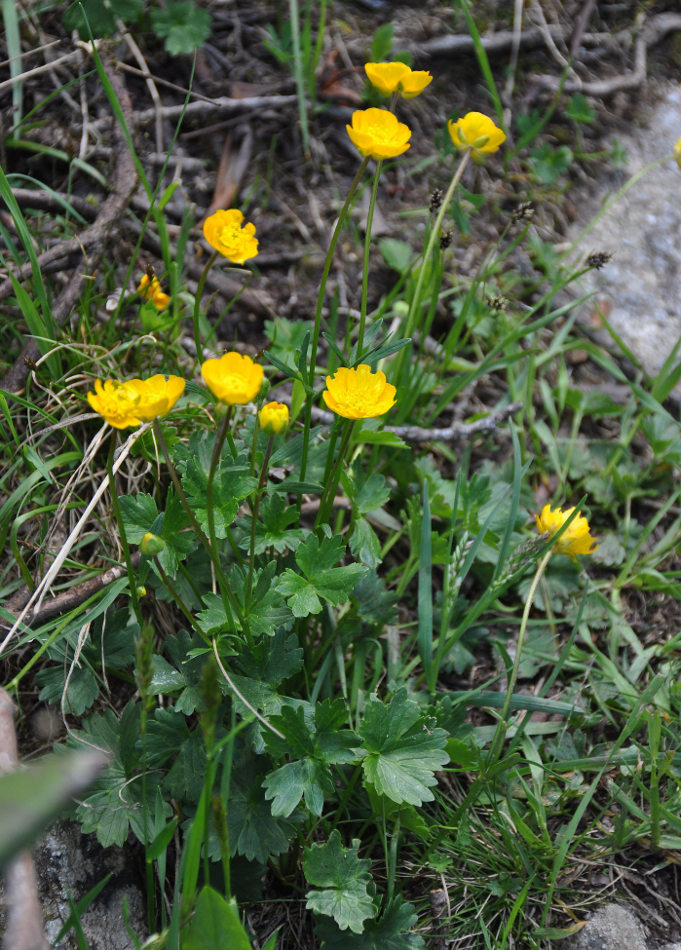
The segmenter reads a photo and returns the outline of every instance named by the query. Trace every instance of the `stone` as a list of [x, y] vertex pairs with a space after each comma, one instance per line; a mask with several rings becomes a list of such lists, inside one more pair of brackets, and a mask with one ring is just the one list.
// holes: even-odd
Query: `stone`
[[578, 933], [555, 945], [563, 950], [626, 950], [648, 950], [648, 946], [642, 926], [637, 917], [623, 904], [611, 903], [601, 907], [588, 918], [584, 926]]
[[[681, 134], [681, 86], [669, 83], [661, 88], [662, 96], [658, 104], [645, 119], [645, 127], [633, 127], [629, 133], [618, 137], [627, 154], [625, 169], [611, 173], [598, 183], [598, 199], [588, 202], [570, 238], [578, 242], [576, 259], [582, 263], [590, 253], [613, 253], [612, 259], [600, 270], [590, 271], [583, 279], [583, 288], [596, 294], [586, 307], [593, 316], [588, 322], [597, 322], [596, 304], [648, 373], [655, 376], [681, 332], [681, 313], [678, 306], [681, 259], [679, 240], [681, 233], [681, 171], [671, 156], [673, 147]], [[665, 157], [669, 159], [648, 171], [590, 228], [589, 223], [616, 192], [647, 165]]]

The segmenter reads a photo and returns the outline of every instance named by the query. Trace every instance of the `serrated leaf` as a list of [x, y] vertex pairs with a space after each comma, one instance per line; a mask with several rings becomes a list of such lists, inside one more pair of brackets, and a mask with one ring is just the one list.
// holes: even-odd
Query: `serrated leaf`
[[288, 850], [290, 840], [293, 836], [295, 827], [291, 821], [272, 816], [270, 803], [265, 800], [262, 782], [265, 774], [257, 768], [250, 755], [236, 762], [232, 774], [228, 814], [228, 825], [231, 854], [241, 854], [250, 861], [255, 860], [265, 864], [270, 856], [275, 856]]
[[303, 797], [308, 810], [314, 815], [321, 816], [325, 798], [333, 794], [334, 788], [330, 768], [325, 762], [311, 757], [288, 763], [268, 775], [263, 783], [266, 798], [272, 801], [272, 815], [287, 817], [291, 815]]
[[127, 495], [119, 498], [119, 505], [127, 539], [130, 544], [139, 544], [146, 533], [150, 531], [158, 515], [158, 509], [154, 499], [149, 493], [140, 493], [135, 496]]
[[[99, 694], [99, 684], [93, 671], [88, 666], [82, 665], [73, 667], [70, 675], [64, 701], [64, 708], [68, 714], [79, 716], [91, 707]], [[65, 683], [65, 670], [61, 667], [51, 666], [39, 671], [36, 675], [36, 681], [41, 687], [39, 698], [48, 703], [61, 704]]]
[[68, 7], [63, 18], [64, 27], [69, 31], [78, 30], [81, 39], [89, 41], [90, 31], [95, 38], [109, 36], [117, 30], [116, 20], [117, 16], [127, 23], [133, 24], [144, 11], [144, 0], [116, 0], [115, 5], [109, 0], [78, 0]]
[[335, 567], [345, 552], [345, 541], [339, 536], [319, 539], [312, 534], [296, 550], [295, 561], [302, 572], [302, 576], [290, 568], [286, 569], [277, 582], [278, 589], [287, 598], [287, 602], [296, 617], [303, 617], [321, 612], [323, 601], [336, 605], [344, 603], [360, 578], [364, 576], [367, 570], [364, 565], [354, 564], [341, 567]]
[[308, 883], [324, 889], [307, 891], [306, 907], [318, 913], [332, 917], [341, 930], [349, 929], [360, 935], [364, 929], [364, 921], [376, 916], [376, 908], [369, 894], [371, 860], [358, 858], [359, 839], [353, 840], [351, 849], [343, 847], [339, 831], [335, 828], [326, 843], [313, 845], [305, 850], [302, 861], [303, 870]]
[[381, 545], [376, 533], [366, 519], [361, 517], [356, 519], [349, 544], [351, 552], [355, 557], [369, 568], [374, 569], [381, 563]]
[[212, 19], [208, 11], [200, 8], [191, 0], [169, 0], [165, 8], [159, 7], [151, 11], [151, 20], [152, 26], [159, 36], [164, 39], [166, 51], [171, 55], [189, 54], [202, 45], [209, 38]]
[[[250, 475], [248, 464], [235, 463], [225, 467], [220, 467], [215, 474], [213, 482], [213, 512], [216, 537], [224, 538], [237, 513], [240, 501], [252, 493], [257, 485], [256, 479]], [[198, 444], [198, 450], [196, 455], [188, 459], [182, 479], [182, 485], [187, 495], [191, 507], [203, 530], [208, 532], [208, 519], [206, 505], [208, 478], [211, 463], [212, 447], [210, 440], [204, 440]]]
[[258, 642], [251, 648], [244, 644], [242, 650], [234, 662], [241, 673], [254, 679], [258, 678], [272, 686], [276, 686], [299, 671], [303, 664], [303, 651], [295, 634], [288, 635], [284, 630], [278, 630], [273, 637]]
[[320, 950], [425, 950], [425, 943], [421, 935], [407, 932], [417, 923], [417, 917], [413, 905], [404, 901], [399, 897], [394, 899], [378, 920], [368, 921], [362, 934], [357, 935], [344, 933], [328, 920], [320, 919], [316, 925], [317, 933], [322, 942]]
[[434, 774], [449, 761], [446, 749], [447, 733], [441, 728], [427, 728], [433, 724], [422, 713], [419, 705], [408, 697], [406, 688], [401, 688], [387, 705], [374, 694], [367, 705], [362, 725], [359, 731], [363, 746], [358, 750], [361, 757], [365, 778], [379, 792], [398, 804], [406, 802], [415, 806], [434, 799], [429, 789], [437, 783]]
[[[255, 544], [254, 551], [256, 555], [263, 554], [266, 550], [271, 549], [281, 554], [289, 550], [295, 550], [303, 539], [306, 532], [301, 528], [290, 528], [292, 524], [298, 523], [299, 515], [295, 506], [287, 506], [281, 494], [275, 492], [264, 498], [260, 508], [260, 516], [256, 524]], [[247, 519], [246, 524], [248, 531], [241, 545], [247, 550], [250, 543], [250, 523]]]

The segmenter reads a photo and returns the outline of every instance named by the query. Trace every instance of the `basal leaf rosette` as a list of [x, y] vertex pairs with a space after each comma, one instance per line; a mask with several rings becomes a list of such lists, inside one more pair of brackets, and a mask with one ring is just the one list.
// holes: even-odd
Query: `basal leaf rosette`
[[494, 124], [493, 120], [480, 112], [469, 112], [457, 121], [449, 120], [447, 128], [452, 142], [457, 149], [463, 151], [471, 151], [475, 157], [479, 159], [498, 150], [506, 138], [506, 134]]
[[409, 142], [411, 131], [405, 124], [399, 122], [396, 116], [387, 109], [370, 108], [365, 110], [357, 110], [353, 112], [351, 125], [346, 125], [349, 137], [362, 156], [380, 160], [395, 157], [403, 153], [410, 147]]
[[[555, 543], [554, 549], [559, 553], [565, 553], [575, 560], [577, 554], [589, 554], [596, 550], [598, 545], [596, 539], [591, 536], [588, 520], [579, 513], [571, 522]], [[539, 515], [535, 515], [537, 529], [540, 534], [554, 535], [561, 529], [575, 510], [573, 506], [565, 510], [559, 507], [554, 509], [547, 503], [542, 509]]]
[[395, 404], [396, 390], [395, 386], [387, 382], [385, 374], [381, 371], [373, 372], [368, 364], [361, 364], [356, 368], [338, 368], [333, 375], [326, 377], [326, 388], [322, 394], [326, 406], [335, 413], [347, 419], [354, 420], [377, 417], [387, 412]]
[[206, 360], [201, 367], [201, 374], [208, 388], [219, 401], [228, 405], [242, 405], [252, 401], [260, 391], [264, 374], [263, 367], [252, 360], [250, 356], [231, 351], [218, 358]]
[[407, 65], [401, 62], [386, 62], [376, 63], [370, 62], [365, 64], [365, 72], [371, 84], [384, 96], [389, 96], [395, 93], [399, 93], [405, 98], [413, 98], [419, 95], [432, 81], [432, 76], [429, 71], [413, 70]]
[[289, 421], [289, 409], [286, 404], [275, 401], [272, 401], [265, 404], [261, 409], [258, 414], [259, 423], [262, 430], [266, 433], [272, 435], [281, 433], [288, 427]]
[[106, 422], [115, 428], [121, 429], [138, 426], [142, 423], [167, 414], [183, 393], [185, 386], [185, 380], [176, 376], [165, 376], [160, 374], [146, 380], [136, 379], [121, 381], [111, 379], [94, 381], [94, 392], [87, 392], [87, 399], [92, 409], [104, 418]]
[[220, 210], [206, 218], [203, 225], [203, 234], [209, 245], [233, 263], [242, 264], [247, 260], [258, 255], [258, 242], [255, 237], [256, 229], [252, 223], [243, 224], [244, 217], [241, 211], [237, 209]]

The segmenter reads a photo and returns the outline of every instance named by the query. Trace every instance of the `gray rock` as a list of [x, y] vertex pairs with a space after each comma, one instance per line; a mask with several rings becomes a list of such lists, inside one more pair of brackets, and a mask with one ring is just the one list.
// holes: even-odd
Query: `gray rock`
[[[612, 252], [614, 258], [599, 271], [592, 271], [584, 279], [584, 288], [595, 292], [595, 300], [614, 328], [649, 373], [654, 374], [661, 366], [681, 332], [681, 311], [678, 304], [681, 263], [678, 240], [681, 233], [681, 169], [671, 160], [655, 167], [640, 178], [598, 221], [578, 242], [578, 259], [583, 262], [590, 252]], [[673, 146], [681, 134], [681, 85], [671, 84], [663, 88], [663, 97], [647, 119], [646, 127], [633, 128], [629, 134], [618, 136], [627, 153], [626, 169], [601, 181], [601, 195], [586, 207], [579, 223], [571, 237], [574, 241], [608, 200], [633, 175], [655, 160], [671, 155]], [[593, 311], [593, 301], [587, 308]]]
[[[111, 871], [112, 878], [81, 917], [81, 924], [90, 950], [134, 950], [135, 945], [128, 933], [124, 922], [123, 903], [127, 900], [130, 928], [142, 943], [147, 933], [143, 892], [129, 850], [116, 848], [102, 849], [92, 835], [83, 835], [77, 822], [59, 821], [47, 832], [33, 851], [39, 885], [39, 894], [44, 916], [44, 931], [49, 943], [54, 944], [61, 929], [71, 912], [69, 896], [76, 904]], [[71, 930], [59, 943], [59, 950], [78, 950]], [[4, 907], [4, 895], [0, 887], [0, 934]]]
[[627, 908], [621, 904], [611, 903], [603, 906], [593, 913], [579, 933], [555, 945], [566, 950], [648, 950], [648, 946], [642, 926], [637, 917]]

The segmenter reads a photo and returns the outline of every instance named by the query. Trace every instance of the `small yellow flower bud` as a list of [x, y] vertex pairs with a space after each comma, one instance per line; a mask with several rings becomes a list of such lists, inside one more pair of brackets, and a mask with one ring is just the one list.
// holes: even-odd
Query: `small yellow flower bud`
[[143, 537], [140, 544], [140, 547], [143, 554], [148, 557], [154, 557], [161, 553], [165, 548], [166, 545], [164, 540], [151, 532], [147, 532]]
[[679, 138], [675, 145], [673, 149], [673, 154], [677, 164], [681, 169], [681, 138]]
[[260, 426], [263, 431], [271, 435], [275, 434], [279, 434], [287, 428], [289, 423], [289, 410], [287, 405], [276, 401], [272, 401], [263, 406], [258, 415]]

